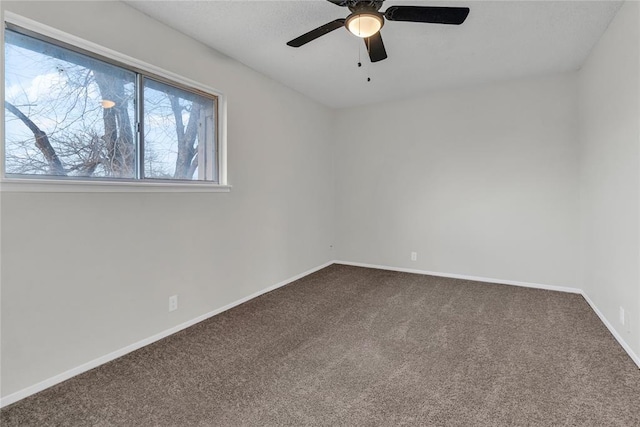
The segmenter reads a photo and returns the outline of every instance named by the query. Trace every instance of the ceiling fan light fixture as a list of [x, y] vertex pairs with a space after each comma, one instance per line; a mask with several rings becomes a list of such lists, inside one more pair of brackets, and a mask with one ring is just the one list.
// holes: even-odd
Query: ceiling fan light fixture
[[367, 38], [377, 33], [381, 29], [384, 24], [384, 19], [382, 14], [372, 11], [366, 11], [362, 12], [357, 12], [350, 15], [346, 20], [345, 25], [350, 32], [358, 37]]

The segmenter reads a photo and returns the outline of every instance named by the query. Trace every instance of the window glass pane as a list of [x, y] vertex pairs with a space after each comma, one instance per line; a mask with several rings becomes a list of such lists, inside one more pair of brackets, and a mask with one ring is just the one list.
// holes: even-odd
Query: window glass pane
[[215, 159], [214, 124], [215, 126], [214, 99], [200, 95], [150, 79], [144, 79], [144, 177], [158, 179], [199, 180], [216, 180], [214, 171]]
[[135, 86], [135, 73], [69, 50], [10, 30], [5, 30], [5, 170], [7, 174], [127, 178], [135, 178], [135, 108], [134, 104]]

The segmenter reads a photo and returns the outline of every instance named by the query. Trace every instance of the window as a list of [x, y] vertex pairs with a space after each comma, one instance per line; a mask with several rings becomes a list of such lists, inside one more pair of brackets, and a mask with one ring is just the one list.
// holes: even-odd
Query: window
[[5, 60], [4, 141], [4, 174], [6, 178], [43, 178], [72, 181], [77, 180], [135, 182], [200, 182], [219, 183], [218, 116], [218, 96], [164, 77], [31, 32], [7, 23], [4, 35]]

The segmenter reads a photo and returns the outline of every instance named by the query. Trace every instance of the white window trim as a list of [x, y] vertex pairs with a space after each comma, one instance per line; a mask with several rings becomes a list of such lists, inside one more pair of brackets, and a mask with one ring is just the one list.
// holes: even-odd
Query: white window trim
[[[231, 188], [227, 180], [227, 100], [225, 95], [219, 91], [195, 81], [73, 35], [5, 10], [2, 29], [0, 33], [0, 55], [3, 59], [0, 69], [0, 102], [3, 106], [0, 110], [0, 163], [0, 192], [171, 192], [229, 192]], [[169, 80], [216, 96], [218, 112], [217, 146], [218, 154], [218, 183], [200, 181], [182, 182], [139, 180], [101, 180], [63, 179], [13, 178], [5, 177], [4, 164], [4, 127], [5, 119], [4, 96], [5, 67], [4, 60], [4, 32], [6, 22], [94, 53], [129, 66]]]
[[200, 181], [163, 182], [122, 180], [82, 180], [25, 178], [27, 179], [7, 178], [0, 182], [0, 192], [51, 193], [80, 193], [103, 192], [163, 192], [167, 193], [180, 192], [229, 192], [232, 186]]

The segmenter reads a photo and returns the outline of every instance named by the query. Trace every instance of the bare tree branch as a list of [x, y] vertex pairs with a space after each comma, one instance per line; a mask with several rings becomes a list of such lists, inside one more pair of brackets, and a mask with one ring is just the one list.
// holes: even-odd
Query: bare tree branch
[[195, 153], [195, 154], [192, 161], [188, 171], [187, 173], [187, 177], [192, 177], [196, 170], [198, 166], [198, 153]]
[[13, 114], [17, 117], [31, 130], [34, 135], [35, 140], [35, 144], [44, 156], [48, 164], [50, 173], [53, 175], [61, 175], [66, 176], [67, 174], [57, 154], [49, 141], [47, 134], [43, 131], [32, 121], [16, 107], [5, 99], [5, 107]]

